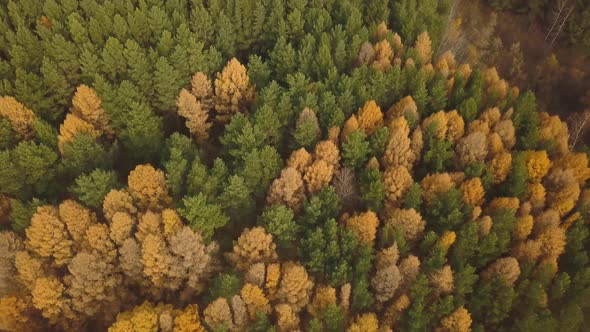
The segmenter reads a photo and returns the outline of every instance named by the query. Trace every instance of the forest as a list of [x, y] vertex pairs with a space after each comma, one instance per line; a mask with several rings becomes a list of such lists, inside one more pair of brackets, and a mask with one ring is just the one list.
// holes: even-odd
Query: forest
[[[555, 77], [556, 54], [550, 54], [537, 74], [528, 74], [515, 47], [504, 47], [495, 34], [495, 22], [478, 28], [461, 19], [458, 0], [0, 0], [0, 331], [239, 332], [387, 332], [584, 331], [590, 322], [590, 141], [585, 140], [590, 124], [590, 84], [575, 87], [588, 92], [586, 113], [566, 109], [550, 98], [552, 89], [574, 75], [583, 83], [583, 74]], [[590, 5], [574, 0], [575, 12], [565, 20], [554, 47], [590, 53]], [[481, 0], [495, 10], [522, 13], [534, 22], [551, 22], [549, 1]]]

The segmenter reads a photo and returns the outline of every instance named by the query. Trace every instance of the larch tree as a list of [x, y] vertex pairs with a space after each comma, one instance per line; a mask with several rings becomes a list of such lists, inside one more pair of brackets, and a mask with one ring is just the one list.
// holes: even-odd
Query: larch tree
[[334, 167], [330, 165], [323, 160], [315, 160], [306, 170], [303, 179], [306, 185], [308, 192], [313, 193], [320, 191], [322, 187], [329, 184], [334, 174]]
[[12, 128], [18, 135], [24, 139], [31, 139], [35, 134], [34, 129], [34, 125], [36, 117], [34, 113], [24, 105], [16, 100], [15, 98], [7, 96], [2, 96], [0, 99], [0, 118], [4, 118], [8, 120]]
[[234, 329], [231, 310], [227, 299], [223, 298], [218, 298], [208, 305], [203, 312], [204, 316], [204, 321], [207, 325], [209, 327], [213, 329], [225, 328], [228, 329]]
[[450, 315], [446, 317], [441, 320], [440, 325], [436, 330], [438, 332], [471, 332], [472, 319], [469, 311], [462, 306], [457, 309]]
[[415, 242], [419, 240], [425, 228], [426, 224], [419, 212], [414, 209], [395, 209], [388, 213], [388, 218], [385, 219], [385, 223], [391, 225], [394, 230], [400, 230], [404, 236], [405, 239], [410, 242]]
[[109, 137], [113, 135], [113, 131], [110, 127], [110, 120], [109, 116], [102, 107], [102, 102], [95, 90], [83, 84], [78, 86], [72, 100], [72, 114], [73, 114], [93, 125], [97, 130]]
[[263, 263], [271, 263], [277, 261], [276, 246], [271, 235], [266, 233], [263, 227], [257, 227], [250, 229], [245, 229], [236, 242], [233, 247], [233, 251], [226, 254], [226, 258], [239, 270], [246, 271], [251, 265], [262, 262]]
[[178, 115], [186, 119], [186, 126], [192, 135], [196, 137], [199, 142], [204, 143], [209, 137], [209, 130], [212, 125], [208, 120], [209, 115], [208, 112], [198, 100], [195, 96], [185, 89], [182, 89], [177, 99], [176, 104], [178, 111]]
[[365, 102], [364, 107], [360, 108], [357, 114], [357, 119], [360, 131], [361, 130], [368, 136], [372, 135], [377, 129], [383, 126], [383, 114], [380, 108], [373, 99]]
[[359, 240], [359, 241], [366, 242], [373, 245], [377, 234], [377, 229], [379, 225], [379, 220], [375, 212], [369, 210], [369, 211], [362, 213], [357, 214], [352, 216], [345, 221], [346, 227], [352, 230]]
[[244, 112], [254, 100], [255, 96], [255, 88], [250, 82], [246, 69], [237, 59], [232, 58], [224, 68], [222, 72], [218, 73], [215, 82], [215, 101], [216, 121], [222, 123], [228, 123], [232, 115], [240, 112]]
[[43, 206], [38, 208], [31, 220], [31, 225], [26, 230], [26, 243], [27, 248], [44, 258], [52, 258], [57, 266], [62, 266], [67, 264], [72, 258], [72, 241], [64, 223], [59, 218], [57, 209], [51, 206]]
[[386, 170], [383, 175], [385, 191], [386, 198], [390, 204], [396, 204], [405, 194], [410, 188], [413, 182], [413, 180], [410, 174], [406, 168], [402, 166], [398, 166]]
[[291, 167], [287, 167], [281, 171], [281, 174], [279, 178], [275, 179], [270, 188], [267, 197], [268, 204], [285, 204], [293, 209], [298, 209], [301, 205], [303, 201], [305, 193], [304, 190], [304, 184], [302, 176], [297, 170]]
[[243, 287], [240, 292], [241, 297], [248, 311], [249, 316], [251, 320], [254, 320], [258, 312], [266, 313], [270, 313], [271, 309], [268, 298], [267, 298], [262, 290], [258, 286], [247, 283]]
[[136, 204], [141, 208], [160, 209], [168, 205], [171, 199], [168, 193], [165, 176], [164, 172], [148, 164], [146, 165], [138, 165], [134, 170], [129, 173], [128, 179], [129, 193], [133, 197]]
[[310, 300], [313, 286], [313, 283], [309, 277], [304, 267], [298, 263], [290, 262], [282, 263], [281, 272], [282, 276], [277, 293], [277, 298], [291, 306], [294, 312], [298, 312], [307, 305]]

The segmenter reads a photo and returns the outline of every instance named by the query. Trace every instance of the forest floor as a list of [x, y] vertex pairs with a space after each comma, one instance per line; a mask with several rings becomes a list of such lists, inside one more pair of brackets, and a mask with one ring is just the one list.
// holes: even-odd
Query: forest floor
[[[549, 27], [543, 26], [537, 22], [532, 22], [526, 14], [518, 14], [511, 12], [497, 12], [497, 22], [495, 35], [502, 39], [506, 54], [513, 43], [520, 43], [520, 47], [524, 61], [523, 71], [526, 75], [516, 82], [511, 82], [522, 89], [532, 89], [536, 94], [540, 110], [565, 117], [574, 112], [579, 112], [590, 108], [590, 54], [586, 51], [559, 41], [550, 46], [550, 41], [545, 40]], [[468, 6], [472, 8], [460, 10], [464, 12], [468, 11], [470, 16], [475, 13], [478, 17], [490, 17], [494, 10], [481, 1], [464, 1], [461, 6]], [[559, 65], [557, 70], [552, 71], [541, 79], [538, 72], [548, 65], [546, 60], [552, 53], [556, 55]], [[483, 20], [476, 20], [481, 24], [485, 24]], [[503, 77], [510, 77], [506, 73]]]

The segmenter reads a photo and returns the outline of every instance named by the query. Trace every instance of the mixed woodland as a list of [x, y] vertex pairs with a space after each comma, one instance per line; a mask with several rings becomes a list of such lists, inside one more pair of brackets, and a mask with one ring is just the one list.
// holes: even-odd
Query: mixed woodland
[[[572, 126], [550, 110], [539, 109], [536, 94], [502, 78], [494, 64], [472, 61], [452, 47], [460, 37], [453, 28], [451, 0], [0, 0], [0, 331], [200, 331], [340, 331], [363, 332], [412, 331], [583, 331], [590, 319], [590, 177], [589, 154], [572, 142]], [[518, 10], [517, 1], [488, 1], [503, 9]], [[579, 33], [574, 24], [589, 20], [575, 18], [563, 38]], [[479, 44], [468, 45], [474, 55]]]

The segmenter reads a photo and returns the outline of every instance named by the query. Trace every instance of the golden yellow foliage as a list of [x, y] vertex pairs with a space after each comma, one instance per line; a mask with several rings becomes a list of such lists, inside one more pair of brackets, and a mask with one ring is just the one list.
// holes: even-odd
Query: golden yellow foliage
[[556, 169], [554, 168], [544, 181], [547, 194], [547, 203], [549, 207], [558, 211], [560, 216], [564, 216], [573, 209], [580, 195], [581, 190], [574, 173], [571, 169]]
[[446, 137], [448, 126], [448, 120], [446, 115], [444, 111], [440, 111], [435, 113], [423, 120], [421, 127], [423, 131], [427, 129], [431, 125], [435, 126], [435, 136], [440, 139], [444, 139]]
[[423, 178], [420, 184], [422, 197], [425, 201], [425, 202], [429, 203], [439, 194], [445, 193], [455, 186], [451, 177], [448, 173], [435, 173], [427, 176]]
[[442, 235], [439, 237], [438, 241], [438, 245], [445, 250], [447, 250], [455, 243], [456, 239], [456, 233], [453, 231], [444, 231]]
[[588, 155], [582, 152], [578, 153], [571, 152], [564, 156], [557, 159], [555, 166], [564, 169], [571, 169], [581, 188], [589, 178], [590, 180], [590, 167], [588, 167]]
[[545, 150], [539, 151], [529, 151], [525, 152], [525, 160], [530, 181], [534, 183], [539, 183], [548, 172], [552, 165], [552, 163], [547, 154]]
[[120, 190], [112, 189], [105, 197], [103, 204], [103, 212], [105, 217], [109, 222], [113, 218], [114, 214], [118, 212], [123, 212], [127, 213], [132, 216], [137, 213], [137, 209], [133, 203], [133, 199], [126, 190]]
[[110, 137], [113, 133], [113, 132], [109, 125], [110, 119], [108, 115], [102, 107], [102, 102], [95, 90], [83, 84], [78, 86], [72, 100], [72, 114], [89, 123], [100, 132], [105, 134]]
[[445, 265], [440, 269], [436, 270], [431, 273], [429, 277], [429, 282], [432, 287], [437, 294], [447, 294], [451, 293], [454, 287], [454, 283], [453, 272], [450, 265]]
[[198, 310], [198, 306], [195, 304], [191, 304], [186, 307], [174, 320], [174, 332], [206, 332], [206, 329], [201, 325]]
[[488, 212], [492, 211], [496, 209], [504, 208], [509, 209], [518, 210], [520, 203], [518, 198], [514, 197], [495, 197], [488, 205], [487, 210]]
[[380, 108], [373, 99], [365, 102], [364, 107], [360, 108], [357, 114], [357, 118], [360, 131], [361, 130], [368, 136], [372, 135], [375, 131], [383, 126], [383, 114]]
[[207, 110], [205, 110], [195, 96], [185, 89], [182, 89], [177, 99], [176, 104], [178, 111], [178, 115], [186, 119], [186, 126], [192, 135], [196, 137], [199, 142], [205, 142], [209, 137], [209, 131], [212, 125], [208, 120], [209, 115]]
[[19, 296], [11, 295], [7, 295], [0, 298], [0, 330], [22, 332], [36, 330], [38, 327], [32, 316], [32, 308], [30, 303], [30, 299]]
[[408, 136], [409, 130], [403, 130], [408, 127], [406, 121], [403, 117], [396, 121], [391, 121], [397, 123], [402, 122], [391, 129], [390, 137], [386, 147], [386, 149], [382, 159], [383, 165], [387, 168], [391, 167], [402, 166], [408, 169], [412, 168], [415, 156], [411, 146], [411, 141]]
[[171, 198], [168, 194], [165, 175], [163, 171], [156, 169], [149, 164], [145, 165], [138, 165], [130, 173], [128, 177], [128, 188], [130, 194], [138, 206], [145, 209], [161, 209], [171, 203]]
[[294, 312], [298, 312], [307, 305], [310, 300], [313, 284], [304, 267], [297, 263], [291, 262], [282, 263], [282, 277], [277, 294], [277, 298], [282, 302], [291, 306]]
[[191, 83], [191, 92], [197, 99], [200, 104], [203, 111], [209, 113], [213, 108], [215, 103], [213, 93], [213, 88], [211, 80], [202, 72], [197, 72], [192, 76]]
[[0, 117], [6, 118], [10, 123], [13, 130], [21, 137], [25, 139], [30, 139], [35, 135], [33, 126], [35, 121], [35, 114], [23, 104], [19, 102], [14, 98], [9, 96], [0, 97]]
[[413, 119], [416, 121], [420, 118], [417, 110], [417, 106], [415, 102], [411, 96], [406, 96], [396, 103], [390, 107], [386, 114], [388, 121], [390, 121], [399, 117], [403, 117], [407, 119]]
[[116, 212], [113, 216], [110, 225], [110, 237], [117, 245], [121, 245], [126, 239], [131, 237], [131, 232], [135, 224], [134, 218], [127, 213], [123, 212]]
[[386, 197], [390, 204], [395, 204], [402, 198], [413, 183], [412, 177], [408, 171], [408, 169], [402, 166], [398, 166], [387, 169], [383, 174]]
[[306, 170], [303, 179], [304, 179], [308, 192], [312, 193], [320, 191], [322, 187], [328, 185], [332, 179], [334, 172], [334, 167], [323, 160], [315, 160]]
[[511, 253], [514, 257], [520, 261], [527, 262], [533, 262], [537, 260], [541, 255], [541, 242], [534, 240], [525, 240], [527, 241], [517, 243], [512, 249]]
[[379, 327], [379, 322], [375, 313], [364, 313], [366, 314], [359, 315], [355, 318], [353, 323], [348, 327], [347, 332], [377, 332]]
[[291, 306], [286, 304], [280, 304], [275, 307], [277, 315], [277, 323], [279, 331], [285, 331], [283, 332], [294, 331], [299, 331], [299, 317], [296, 312], [294, 312]]
[[274, 299], [276, 294], [278, 290], [278, 285], [281, 275], [280, 269], [280, 265], [276, 263], [272, 263], [267, 265], [266, 276], [265, 288], [270, 298]]
[[445, 318], [441, 321], [440, 327], [435, 331], [439, 332], [471, 332], [471, 327], [472, 321], [471, 316], [467, 309], [462, 306], [456, 310], [449, 316]]
[[391, 61], [393, 58], [393, 51], [391, 46], [387, 39], [383, 39], [374, 45], [375, 55], [375, 61], [373, 65], [377, 70], [384, 71], [391, 67]]
[[316, 286], [315, 295], [312, 302], [308, 305], [307, 309], [311, 315], [315, 317], [323, 311], [328, 305], [332, 304], [336, 304], [336, 291], [333, 287], [322, 285], [321, 284]]
[[276, 247], [271, 234], [266, 233], [264, 227], [257, 227], [250, 229], [246, 228], [234, 244], [232, 252], [225, 255], [231, 263], [240, 271], [245, 271], [252, 265], [256, 263], [271, 263], [277, 261]]
[[531, 234], [533, 226], [534, 221], [532, 216], [530, 215], [526, 215], [526, 216], [519, 218], [516, 223], [512, 233], [514, 238], [518, 240], [524, 240]]
[[378, 252], [375, 261], [375, 268], [380, 269], [396, 264], [399, 258], [399, 254], [398, 247], [396, 241], [390, 248], [385, 248]]
[[291, 167], [287, 167], [282, 170], [279, 178], [275, 179], [269, 189], [267, 197], [267, 201], [269, 205], [278, 204], [285, 204], [295, 210], [297, 210], [301, 205], [305, 196], [303, 179], [301, 174], [296, 169]]
[[91, 211], [72, 200], [64, 200], [59, 206], [59, 216], [63, 223], [65, 224], [70, 235], [74, 241], [79, 243], [90, 225], [95, 224], [97, 220], [95, 214]]
[[354, 113], [344, 124], [343, 128], [340, 134], [341, 136], [341, 140], [346, 143], [347, 137], [355, 131], [360, 129], [360, 127], [359, 122], [357, 117]]
[[427, 63], [431, 61], [432, 55], [432, 43], [430, 38], [428, 32], [424, 31], [418, 36], [414, 46], [419, 58], [422, 63]]
[[263, 292], [258, 286], [246, 283], [241, 290], [240, 294], [247, 308], [250, 318], [250, 319], [254, 320], [258, 312], [266, 313], [270, 313], [271, 309], [269, 303], [269, 301], [266, 297]]
[[164, 209], [161, 214], [162, 222], [164, 229], [164, 235], [168, 238], [179, 230], [184, 225], [177, 211], [173, 209]]
[[446, 139], [452, 142], [456, 141], [463, 136], [465, 129], [465, 123], [463, 119], [455, 109], [451, 111], [446, 113], [447, 125]]
[[366, 211], [368, 212], [357, 214], [346, 220], [346, 226], [354, 232], [358, 239], [362, 242], [366, 242], [372, 245], [375, 239], [379, 222], [377, 215], [372, 211]]
[[244, 112], [249, 105], [254, 101], [255, 95], [255, 88], [250, 82], [246, 69], [236, 58], [232, 58], [224, 68], [222, 72], [218, 73], [215, 82], [215, 109], [217, 113], [216, 120], [221, 123], [226, 123], [230, 121], [231, 116], [239, 112]]
[[540, 123], [539, 126], [539, 139], [540, 143], [544, 143], [553, 142], [554, 152], [559, 156], [565, 156], [569, 151], [568, 144], [569, 134], [567, 124], [561, 121], [558, 116], [551, 116], [545, 112], [538, 113]]
[[40, 310], [44, 318], [46, 318], [53, 324], [57, 323], [61, 316], [67, 311], [71, 310], [68, 305], [64, 296], [65, 287], [57, 278], [49, 276], [51, 277], [42, 277], [37, 279], [31, 293], [32, 297], [32, 302], [36, 309]]
[[506, 180], [507, 177], [510, 172], [512, 165], [512, 157], [511, 153], [507, 152], [501, 152], [503, 153], [496, 154], [491, 161], [490, 165], [491, 165], [493, 172], [494, 178], [493, 182], [496, 184], [500, 183]]
[[101, 134], [94, 126], [81, 118], [71, 113], [67, 114], [63, 124], [60, 125], [60, 132], [58, 136], [58, 146], [61, 152], [63, 152], [64, 145], [68, 142], [73, 141], [75, 134], [83, 133], [95, 138], [99, 137]]
[[419, 240], [424, 230], [426, 224], [421, 215], [414, 209], [395, 209], [389, 213], [389, 218], [384, 221], [391, 225], [395, 229], [400, 229], [404, 233], [404, 237], [407, 241], [412, 242]]
[[38, 208], [36, 213], [32, 216], [30, 225], [26, 230], [26, 244], [27, 248], [44, 258], [53, 258], [56, 266], [62, 266], [68, 263], [72, 256], [72, 242], [67, 231], [64, 223], [59, 219], [57, 209], [50, 206], [43, 206]]
[[292, 152], [291, 155], [287, 161], [287, 167], [291, 167], [295, 169], [299, 172], [303, 174], [306, 168], [310, 165], [312, 161], [312, 156], [305, 148], [301, 148]]
[[232, 315], [230, 307], [227, 300], [222, 297], [220, 297], [209, 304], [203, 312], [204, 316], [204, 320], [208, 327], [212, 329], [216, 329], [222, 327], [232, 330], [234, 328], [232, 320]]
[[480, 178], [473, 178], [466, 181], [461, 185], [461, 189], [463, 193], [464, 202], [470, 205], [475, 206], [479, 206], [484, 202], [485, 191]]
[[519, 276], [521, 271], [518, 261], [513, 257], [504, 257], [496, 260], [491, 264], [483, 271], [481, 273], [481, 277], [484, 279], [490, 279], [499, 276], [503, 278], [506, 283], [510, 286], [514, 285]]
[[325, 140], [317, 143], [314, 150], [314, 156], [315, 160], [324, 160], [327, 164], [332, 166], [336, 169], [339, 165], [340, 156], [338, 148], [334, 142], [330, 140]]

